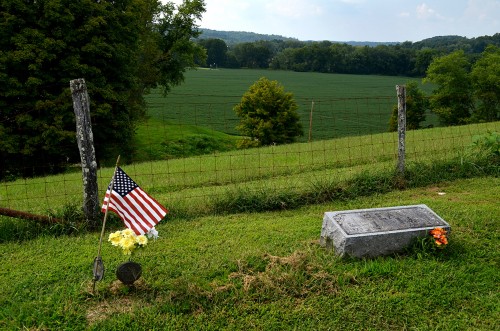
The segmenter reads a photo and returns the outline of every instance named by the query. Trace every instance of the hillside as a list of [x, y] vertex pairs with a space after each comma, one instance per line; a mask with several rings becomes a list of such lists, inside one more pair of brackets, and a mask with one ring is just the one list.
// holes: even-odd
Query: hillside
[[[200, 28], [202, 34], [197, 39], [220, 39], [227, 43], [225, 44], [232, 45], [247, 42], [252, 42], [264, 40], [265, 41], [281, 40], [286, 41], [300, 41], [296, 38], [292, 38], [279, 35], [260, 34], [252, 32], [238, 31], [222, 31]], [[378, 45], [394, 45], [399, 43], [397, 42], [381, 42], [359, 41], [331, 41], [337, 43], [343, 43], [354, 46], [369, 46], [374, 47]], [[309, 40], [303, 42], [314, 42]]]
[[278, 40], [293, 40], [298, 41], [298, 39], [286, 37], [279, 35], [260, 34], [251, 32], [239, 31], [222, 31], [200, 28], [202, 34], [197, 38], [202, 39], [220, 39], [225, 41], [229, 45], [238, 44], [236, 43], [253, 42], [263, 40], [267, 41]]
[[462, 49], [468, 53], [479, 53], [483, 52], [487, 45], [491, 45], [500, 46], [500, 33], [497, 33], [491, 36], [483, 36], [475, 38], [468, 38], [454, 35], [444, 36], [437, 36], [419, 41], [412, 44], [407, 44], [410, 48], [417, 49], [432, 49], [448, 53], [458, 49]]
[[[329, 40], [329, 42], [336, 43], [345, 44], [353, 46], [366, 46], [375, 47], [379, 45], [400, 45], [406, 48], [417, 49], [417, 50], [430, 48], [448, 53], [457, 49], [463, 49], [469, 53], [479, 53], [483, 52], [487, 45], [491, 45], [500, 46], [500, 32], [490, 36], [482, 36], [475, 38], [470, 38], [454, 35], [437, 36], [425, 39], [415, 42], [404, 42], [404, 43], [388, 41], [333, 41]], [[258, 33], [239, 31], [221, 31], [201, 28], [202, 34], [197, 38], [202, 39], [219, 39], [223, 40], [229, 45], [234, 45], [240, 43], [248, 42], [281, 40], [284, 41], [295, 41], [303, 43], [312, 43], [318, 41], [308, 40], [299, 40], [295, 38], [286, 37], [279, 35], [258, 34]]]

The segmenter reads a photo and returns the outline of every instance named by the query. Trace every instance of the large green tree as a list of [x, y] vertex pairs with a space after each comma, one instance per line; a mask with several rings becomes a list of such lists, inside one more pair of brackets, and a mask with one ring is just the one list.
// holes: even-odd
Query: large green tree
[[298, 107], [293, 97], [292, 93], [284, 91], [284, 87], [276, 81], [271, 81], [263, 76], [250, 87], [248, 91], [244, 94], [239, 104], [235, 106], [234, 110], [240, 119], [240, 123], [237, 128], [246, 138], [241, 145], [242, 147], [261, 146], [289, 143], [295, 142], [297, 137], [303, 134], [302, 126], [297, 111]]
[[193, 65], [196, 58], [205, 56], [203, 50], [190, 39], [199, 35], [195, 23], [204, 11], [204, 0], [186, 0], [180, 5], [153, 0], [0, 0], [0, 159], [1, 177], [6, 175], [7, 171], [31, 175], [41, 162], [56, 168], [66, 162], [78, 162], [79, 158], [76, 145], [74, 116], [68, 82], [79, 77], [86, 80], [91, 102], [90, 106], [96, 151], [99, 160], [114, 159], [119, 152], [126, 160], [132, 153], [131, 142], [137, 121], [145, 115], [144, 93], [160, 84], [167, 93], [171, 86], [182, 82], [184, 69]]
[[493, 121], [500, 120], [500, 48], [495, 46], [490, 45], [486, 49], [478, 61], [474, 65], [471, 74], [474, 87], [474, 93], [479, 103], [473, 118], [478, 121]]
[[435, 58], [429, 66], [424, 82], [430, 82], [436, 84], [437, 88], [434, 90], [430, 100], [430, 104], [432, 111], [436, 113], [439, 117], [441, 124], [446, 125], [457, 125], [469, 123], [471, 114], [474, 108], [474, 101], [472, 83], [470, 75], [470, 63], [464, 52], [460, 50], [441, 57]]

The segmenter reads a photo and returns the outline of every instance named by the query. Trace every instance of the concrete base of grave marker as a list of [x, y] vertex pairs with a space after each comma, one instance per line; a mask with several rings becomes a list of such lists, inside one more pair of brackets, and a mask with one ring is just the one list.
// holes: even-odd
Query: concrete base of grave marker
[[335, 212], [326, 212], [324, 216], [320, 240], [320, 244], [327, 248], [334, 249], [336, 254], [342, 256], [346, 254], [355, 257], [373, 257], [400, 252], [411, 243], [414, 238], [427, 236], [429, 231], [437, 226], [450, 231], [450, 225], [424, 204], [417, 205], [341, 211]]

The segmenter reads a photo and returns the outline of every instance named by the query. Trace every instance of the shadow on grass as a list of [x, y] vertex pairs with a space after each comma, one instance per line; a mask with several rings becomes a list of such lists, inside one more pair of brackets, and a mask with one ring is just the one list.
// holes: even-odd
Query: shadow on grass
[[[78, 235], [94, 231], [100, 231], [100, 229], [86, 220], [80, 206], [73, 203], [68, 203], [61, 210], [48, 212], [48, 215], [60, 221], [56, 223], [42, 223], [38, 221], [6, 217], [0, 217], [0, 243], [9, 242], [21, 242], [34, 239], [41, 236], [51, 236], [53, 237]], [[108, 215], [107, 228], [123, 228], [123, 223], [116, 215]]]

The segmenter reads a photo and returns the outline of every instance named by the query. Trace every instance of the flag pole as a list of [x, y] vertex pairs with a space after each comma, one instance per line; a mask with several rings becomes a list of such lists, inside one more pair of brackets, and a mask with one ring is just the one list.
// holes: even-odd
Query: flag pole
[[97, 256], [94, 260], [94, 264], [93, 271], [94, 279], [93, 287], [95, 291], [95, 285], [96, 281], [102, 280], [104, 271], [104, 267], [103, 262], [101, 256], [101, 252], [103, 237], [105, 232], [105, 228], [109, 207], [112, 197], [112, 193], [115, 180], [116, 174], [119, 164], [120, 158], [120, 154], [117, 159], [115, 167], [110, 186], [110, 193], [106, 205], [102, 228], [99, 243]]

